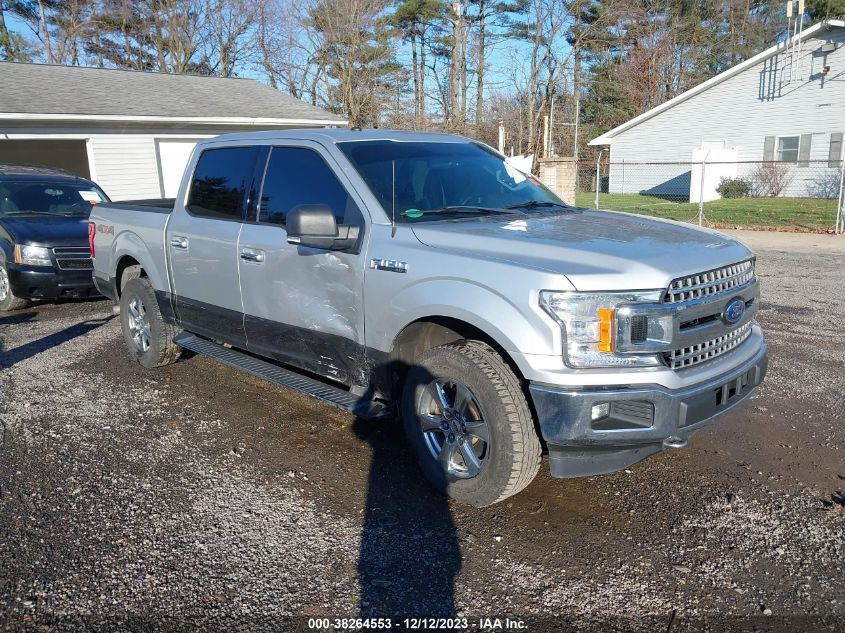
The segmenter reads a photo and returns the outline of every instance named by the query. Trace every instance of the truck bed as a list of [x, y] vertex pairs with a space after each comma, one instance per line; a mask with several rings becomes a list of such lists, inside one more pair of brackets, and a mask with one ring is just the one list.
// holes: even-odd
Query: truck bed
[[121, 268], [120, 260], [128, 255], [144, 268], [155, 288], [168, 291], [169, 283], [167, 271], [165, 242], [166, 228], [175, 204], [175, 199], [148, 199], [97, 204], [92, 210], [89, 221], [95, 225], [94, 238], [96, 255], [93, 259], [95, 277], [104, 282], [120, 283], [112, 278]]
[[158, 199], [131, 200], [98, 204], [100, 208], [110, 208], [128, 211], [136, 211], [154, 213], [163, 213], [168, 214], [173, 211], [175, 204], [175, 198], [164, 198]]

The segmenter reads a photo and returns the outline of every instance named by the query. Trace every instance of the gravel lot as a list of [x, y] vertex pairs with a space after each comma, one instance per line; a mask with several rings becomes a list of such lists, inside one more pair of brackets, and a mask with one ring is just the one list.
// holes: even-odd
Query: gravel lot
[[481, 617], [518, 618], [531, 630], [845, 630], [845, 428], [843, 422], [845, 363], [845, 239], [826, 235], [742, 234], [758, 251], [764, 301], [761, 318], [771, 345], [770, 374], [758, 397], [740, 412], [697, 434], [687, 450], [664, 453], [617, 474], [571, 481], [551, 480], [546, 467], [524, 494], [483, 511], [454, 505], [433, 494], [419, 477], [396, 424], [367, 422], [197, 356], [160, 370], [148, 371], [127, 361], [117, 321], [106, 302], [65, 303], [0, 317], [0, 629], [307, 629], [307, 617], [460, 616], [477, 628]]

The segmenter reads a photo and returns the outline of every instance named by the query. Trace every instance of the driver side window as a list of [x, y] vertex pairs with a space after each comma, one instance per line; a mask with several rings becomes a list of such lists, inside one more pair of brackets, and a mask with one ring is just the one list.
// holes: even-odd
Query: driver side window
[[359, 219], [360, 214], [353, 200], [322, 157], [313, 149], [298, 147], [273, 147], [268, 162], [262, 187], [258, 220], [262, 223], [285, 225], [287, 214], [293, 209], [301, 205], [326, 205], [331, 209], [339, 224], [360, 224]]

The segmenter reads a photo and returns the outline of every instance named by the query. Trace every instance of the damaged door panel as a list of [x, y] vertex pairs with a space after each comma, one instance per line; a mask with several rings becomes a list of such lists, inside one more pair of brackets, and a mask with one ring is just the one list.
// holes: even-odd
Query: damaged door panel
[[363, 272], [365, 268], [360, 248], [343, 251], [326, 250], [289, 243], [286, 228], [286, 215], [296, 207], [324, 205], [331, 209], [340, 225], [355, 225], [363, 231], [363, 221], [358, 205], [330, 168], [316, 146], [303, 145], [273, 146], [268, 157], [254, 222], [244, 224], [239, 241], [239, 271], [244, 310], [244, 325], [250, 350], [294, 365], [345, 384], [366, 384], [362, 366], [364, 355]]

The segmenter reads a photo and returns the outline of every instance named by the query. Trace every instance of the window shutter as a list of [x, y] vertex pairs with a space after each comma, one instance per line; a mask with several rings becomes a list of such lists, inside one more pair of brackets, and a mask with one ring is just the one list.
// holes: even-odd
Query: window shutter
[[828, 166], [832, 168], [838, 168], [842, 159], [842, 153], [843, 133], [841, 132], [831, 133], [829, 153], [829, 161]]
[[799, 153], [799, 167], [807, 167], [809, 166], [812, 138], [812, 134], [802, 134], [800, 138]]
[[775, 159], [774, 155], [776, 138], [773, 136], [765, 136], [764, 151], [763, 161], [772, 161]]

